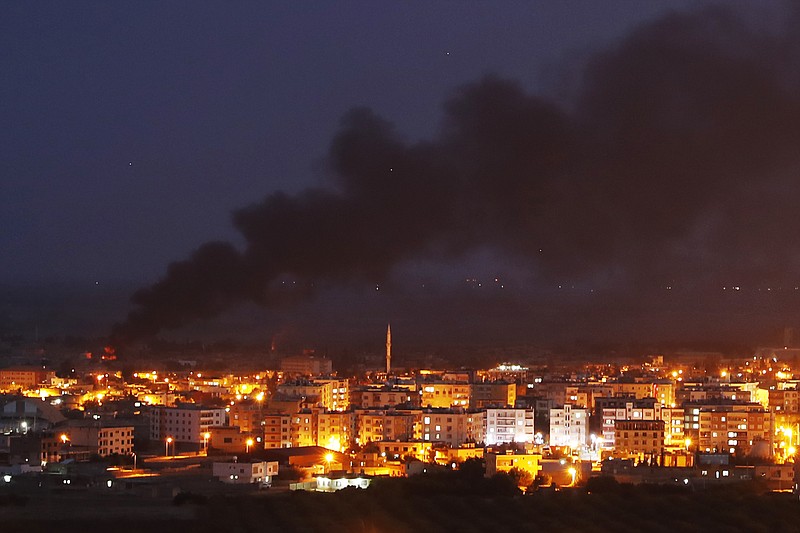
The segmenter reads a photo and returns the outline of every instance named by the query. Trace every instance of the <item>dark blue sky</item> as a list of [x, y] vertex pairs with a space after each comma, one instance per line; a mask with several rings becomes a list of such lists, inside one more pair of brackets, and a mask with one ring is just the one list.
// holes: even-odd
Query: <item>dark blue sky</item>
[[411, 139], [432, 135], [437, 129], [441, 103], [454, 87], [489, 73], [520, 80], [529, 91], [552, 91], [562, 70], [636, 26], [669, 10], [706, 4], [689, 0], [576, 0], [515, 2], [6, 2], [0, 5], [0, 230], [0, 279], [2, 283], [65, 281], [91, 284], [116, 280], [154, 281], [169, 264], [208, 240], [238, 238], [230, 223], [230, 212], [279, 189], [293, 192], [326, 182], [321, 161], [341, 116], [352, 106], [370, 106]]

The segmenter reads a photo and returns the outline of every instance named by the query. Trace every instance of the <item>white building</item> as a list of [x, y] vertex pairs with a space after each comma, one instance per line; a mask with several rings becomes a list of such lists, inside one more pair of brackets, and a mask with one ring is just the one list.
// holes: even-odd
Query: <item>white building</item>
[[261, 462], [214, 462], [212, 468], [212, 475], [224, 483], [233, 484], [255, 484], [270, 485], [272, 481], [272, 477], [278, 474], [278, 461], [269, 462], [263, 461]]
[[562, 408], [550, 408], [550, 446], [568, 446], [572, 448], [577, 448], [587, 443], [589, 415], [589, 410], [585, 408], [578, 408], [566, 403]]
[[188, 443], [200, 445], [204, 444], [204, 434], [209, 431], [209, 427], [226, 425], [226, 412], [224, 408], [205, 408], [194, 405], [183, 405], [178, 407], [152, 406], [150, 425], [151, 440], [158, 440], [162, 441], [169, 437], [180, 443]]
[[485, 445], [491, 445], [514, 442], [529, 443], [534, 442], [534, 413], [533, 409], [512, 408], [498, 409], [491, 408], [486, 410], [484, 417], [483, 438]]
[[317, 476], [315, 489], [318, 491], [331, 492], [343, 489], [349, 487], [353, 487], [365, 489], [370, 485], [372, 477], [364, 474], [347, 474], [338, 472], [335, 473]]
[[624, 408], [605, 408], [602, 412], [602, 427], [603, 447], [609, 449], [613, 449], [615, 445], [615, 426], [617, 421], [654, 421], [662, 419], [662, 405], [655, 401], [651, 407], [643, 407], [632, 401], [633, 402], [626, 402]]

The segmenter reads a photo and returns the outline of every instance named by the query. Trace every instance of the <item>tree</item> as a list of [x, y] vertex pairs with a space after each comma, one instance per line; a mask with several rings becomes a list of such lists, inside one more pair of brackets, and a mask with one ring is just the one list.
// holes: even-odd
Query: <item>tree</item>
[[486, 469], [484, 460], [481, 458], [473, 457], [467, 459], [461, 463], [458, 468], [458, 472], [465, 478], [481, 478], [484, 476]]
[[503, 497], [507, 497], [519, 495], [520, 491], [514, 480], [506, 472], [499, 472], [488, 479], [484, 486], [483, 494], [487, 495]]
[[380, 453], [380, 448], [377, 443], [376, 443], [372, 441], [368, 441], [367, 443], [363, 445], [362, 450], [363, 453]]
[[546, 486], [550, 486], [552, 483], [552, 477], [548, 474], [543, 472], [539, 472], [534, 479], [532, 486], [536, 489]]
[[516, 484], [519, 487], [528, 487], [533, 484], [534, 480], [533, 475], [529, 471], [516, 467], [512, 467], [508, 472], [508, 474]]

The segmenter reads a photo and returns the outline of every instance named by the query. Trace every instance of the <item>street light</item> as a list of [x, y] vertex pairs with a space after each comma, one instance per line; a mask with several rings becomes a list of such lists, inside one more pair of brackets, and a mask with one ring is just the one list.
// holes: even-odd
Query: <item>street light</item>
[[250, 447], [254, 444], [254, 440], [252, 438], [248, 438], [246, 441], [246, 453], [249, 453], [250, 449]]
[[569, 467], [567, 471], [570, 474], [571, 478], [571, 483], [570, 487], [575, 485], [577, 470], [573, 467]]
[[137, 459], [137, 454], [134, 452], [132, 452], [133, 460], [133, 470], [135, 473], [136, 469]]
[[329, 473], [330, 471], [330, 464], [333, 459], [333, 455], [332, 453], [328, 453], [325, 455], [325, 459], [327, 463], [327, 469], [326, 473]]
[[[173, 438], [171, 437], [167, 437], [165, 443], [165, 456], [169, 456], [169, 445], [173, 442]], [[174, 451], [174, 446], [173, 448], [173, 453]]]
[[206, 455], [208, 455], [208, 443], [211, 436], [210, 432], [206, 432], [203, 434], [204, 442], [204, 448], [206, 452]]
[[67, 434], [61, 434], [59, 437], [62, 443], [62, 447], [59, 453], [60, 459], [63, 459], [66, 454], [68, 454], [67, 443], [71, 441], [70, 440]]

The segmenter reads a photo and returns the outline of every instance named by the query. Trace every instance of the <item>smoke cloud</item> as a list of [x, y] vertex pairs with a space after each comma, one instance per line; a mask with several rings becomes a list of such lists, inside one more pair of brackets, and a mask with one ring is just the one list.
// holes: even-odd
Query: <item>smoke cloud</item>
[[565, 103], [528, 93], [514, 81], [490, 77], [459, 87], [444, 104], [440, 133], [430, 141], [410, 143], [402, 139], [389, 123], [368, 109], [354, 109], [345, 116], [328, 152], [331, 186], [291, 195], [278, 192], [233, 214], [233, 223], [247, 241], [242, 251], [226, 243], [206, 243], [187, 259], [171, 265], [162, 281], [133, 295], [134, 311], [113, 332], [118, 339], [136, 339], [215, 315], [240, 302], [250, 301], [269, 306], [286, 297], [277, 281], [288, 275], [305, 287], [362, 280], [376, 282], [385, 279], [398, 264], [413, 258], [452, 258], [486, 246], [524, 259], [541, 284], [593, 279], [631, 290], [647, 286], [798, 285], [800, 217], [796, 214], [800, 192], [800, 60], [797, 35], [751, 28], [730, 11], [714, 8], [691, 13], [672, 14], [637, 29], [614, 46], [592, 57], [584, 67], [574, 101]]

